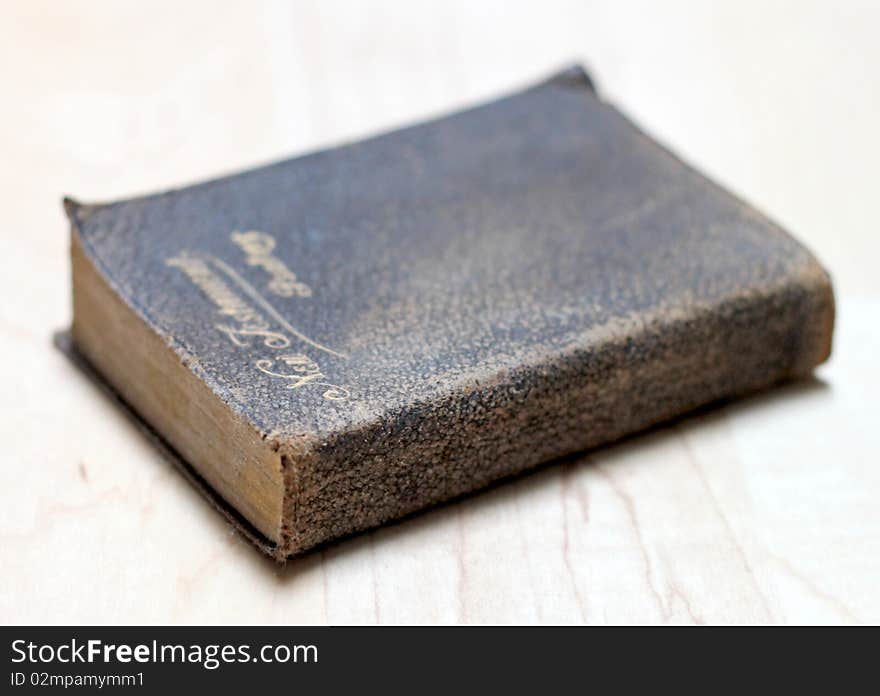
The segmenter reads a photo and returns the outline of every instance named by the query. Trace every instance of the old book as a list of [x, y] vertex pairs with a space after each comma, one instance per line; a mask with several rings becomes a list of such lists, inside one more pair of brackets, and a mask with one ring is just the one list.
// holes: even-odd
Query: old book
[[266, 550], [280, 560], [337, 537], [383, 523], [564, 455], [599, 445], [706, 404], [807, 374], [830, 353], [834, 307], [828, 275], [806, 249], [768, 219], [682, 163], [597, 96], [583, 70], [573, 68], [518, 94], [432, 122], [189, 187], [115, 203], [89, 205], [65, 201], [71, 223], [75, 349], [189, 468], [210, 494], [233, 510]]

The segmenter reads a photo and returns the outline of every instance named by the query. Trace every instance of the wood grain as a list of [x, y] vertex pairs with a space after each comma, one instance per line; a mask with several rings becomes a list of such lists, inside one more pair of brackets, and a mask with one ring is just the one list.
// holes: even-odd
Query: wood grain
[[[0, 622], [682, 622], [880, 622], [880, 443], [875, 414], [880, 283], [871, 260], [879, 257], [874, 166], [879, 159], [878, 8], [853, 4], [709, 3], [467, 3], [110, 3], [12, 2], [0, 8], [0, 81], [4, 86], [0, 171], [6, 227], [0, 239], [0, 352], [3, 464], [0, 468]], [[59, 200], [67, 192], [88, 200], [109, 199], [179, 184], [400, 125], [524, 84], [574, 59], [592, 66], [602, 91], [687, 158], [775, 217], [809, 245], [832, 271], [840, 299], [835, 355], [814, 379], [700, 415], [307, 556], [282, 569], [265, 560], [233, 534], [112, 405], [50, 346], [51, 331], [70, 322], [67, 235]]]

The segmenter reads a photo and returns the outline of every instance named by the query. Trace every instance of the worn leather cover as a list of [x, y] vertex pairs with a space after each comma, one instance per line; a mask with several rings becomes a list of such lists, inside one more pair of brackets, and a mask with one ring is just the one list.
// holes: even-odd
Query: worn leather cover
[[597, 96], [583, 71], [574, 67], [530, 89], [471, 110], [371, 139], [161, 194], [101, 205], [66, 204], [75, 233], [89, 257], [119, 295], [217, 395], [283, 453], [293, 479], [285, 509], [285, 539], [275, 553], [279, 558], [418, 509], [560, 456], [613, 440], [712, 401], [749, 392], [808, 372], [830, 353], [833, 301], [828, 276], [807, 250], [772, 222], [677, 159]]

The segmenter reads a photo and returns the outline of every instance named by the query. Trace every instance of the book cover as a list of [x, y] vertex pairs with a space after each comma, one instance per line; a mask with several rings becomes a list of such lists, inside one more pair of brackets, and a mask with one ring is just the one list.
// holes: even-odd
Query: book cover
[[72, 227], [74, 310], [71, 347], [126, 403], [269, 554], [281, 560], [326, 541], [383, 523], [560, 457], [608, 442], [705, 405], [807, 374], [830, 353], [834, 308], [829, 276], [805, 248], [771, 221], [679, 160], [598, 97], [584, 71], [574, 67], [522, 92], [432, 122], [188, 187], [104, 205], [64, 202]]

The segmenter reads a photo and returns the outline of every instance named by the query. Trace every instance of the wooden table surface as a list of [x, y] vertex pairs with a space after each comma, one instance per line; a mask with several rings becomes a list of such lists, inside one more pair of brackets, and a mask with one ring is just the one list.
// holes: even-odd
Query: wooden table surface
[[[880, 5], [780, 3], [481, 2], [63, 3], [27, 1], [0, 5], [0, 166], [4, 227], [0, 242], [0, 436], [0, 622], [589, 622], [880, 622], [880, 424], [877, 413], [880, 302], [877, 164], [880, 160]], [[68, 232], [59, 202], [63, 193], [98, 201], [180, 184], [402, 125], [526, 84], [575, 59], [588, 64], [605, 94], [672, 148], [794, 231], [831, 268], [840, 304], [834, 357], [813, 379], [699, 415], [304, 557], [279, 567], [261, 557], [230, 530], [107, 399], [50, 346], [50, 332], [70, 322]]]

